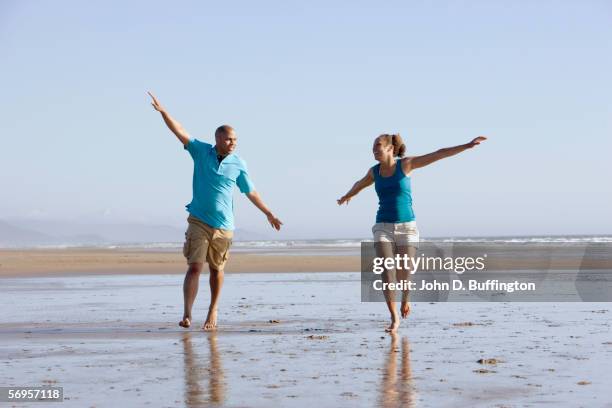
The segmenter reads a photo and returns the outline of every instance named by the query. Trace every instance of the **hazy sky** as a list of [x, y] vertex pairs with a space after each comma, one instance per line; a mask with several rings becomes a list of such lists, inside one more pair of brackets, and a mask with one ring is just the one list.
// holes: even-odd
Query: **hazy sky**
[[[226, 122], [238, 129], [238, 154], [247, 161], [255, 186], [286, 226], [282, 237], [367, 237], [374, 222], [377, 200], [372, 188], [352, 200], [348, 207], [338, 208], [334, 201], [374, 164], [371, 152], [373, 138], [383, 132], [401, 132], [411, 155], [467, 142], [481, 133], [491, 138], [480, 147], [413, 173], [414, 208], [422, 236], [452, 235], [551, 234], [612, 233], [611, 142], [612, 128], [612, 2], [603, 1], [415, 1], [379, 2], [346, 1], [276, 2], [165, 2], [1, 1], [0, 6], [0, 118], [0, 218], [85, 219], [91, 222], [133, 221], [184, 226], [185, 206], [191, 199], [192, 160], [149, 104], [145, 91], [150, 89], [195, 138], [211, 142], [214, 128]], [[236, 227], [255, 231], [268, 229], [264, 217], [243, 197], [235, 196]]]

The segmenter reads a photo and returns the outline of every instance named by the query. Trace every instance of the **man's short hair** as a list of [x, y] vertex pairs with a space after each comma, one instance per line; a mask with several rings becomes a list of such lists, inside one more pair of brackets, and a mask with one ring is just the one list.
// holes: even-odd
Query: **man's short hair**
[[232, 127], [228, 125], [222, 125], [217, 128], [215, 132], [215, 137], [219, 137], [228, 135], [229, 133], [234, 131], [233, 127]]

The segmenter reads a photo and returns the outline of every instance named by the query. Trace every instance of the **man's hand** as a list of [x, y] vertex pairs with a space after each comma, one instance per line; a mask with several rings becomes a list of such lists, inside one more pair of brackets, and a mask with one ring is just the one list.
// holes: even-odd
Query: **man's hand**
[[272, 227], [278, 231], [280, 230], [281, 226], [283, 223], [271, 213], [267, 215], [267, 218]]
[[246, 193], [247, 198], [261, 211], [265, 214], [269, 222], [273, 228], [279, 231], [283, 223], [276, 217], [273, 214], [266, 205], [265, 205], [258, 192], [254, 191], [250, 191], [252, 192]]
[[190, 136], [182, 126], [181, 124], [172, 118], [169, 114], [162, 106], [154, 95], [149, 91], [147, 92], [153, 101], [151, 104], [156, 111], [160, 112], [163, 119], [165, 123], [168, 127], [177, 137], [184, 146], [188, 144], [190, 140]]
[[468, 148], [472, 148], [477, 145], [478, 145], [483, 141], [488, 139], [484, 136], [480, 136], [475, 138], [470, 142], [468, 144]]
[[156, 97], [149, 91], [147, 91], [147, 92], [152, 99], [154, 101], [150, 104], [154, 107], [155, 110], [159, 112], [163, 112], [164, 110], [164, 109], [161, 105]]

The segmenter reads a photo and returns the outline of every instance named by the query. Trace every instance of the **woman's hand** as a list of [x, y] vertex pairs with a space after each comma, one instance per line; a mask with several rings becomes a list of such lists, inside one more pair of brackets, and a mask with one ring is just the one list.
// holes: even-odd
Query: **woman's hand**
[[351, 197], [345, 195], [338, 199], [337, 201], [338, 205], [347, 204], [348, 206], [348, 204], [351, 199]]
[[372, 171], [372, 169], [368, 169], [367, 173], [362, 179], [358, 180], [348, 192], [343, 196], [337, 200], [338, 205], [348, 204], [352, 197], [356, 196], [357, 194], [365, 188], [373, 184], [374, 184], [374, 177]]
[[477, 145], [478, 145], [483, 141], [488, 139], [484, 136], [480, 136], [475, 138], [470, 142], [468, 144], [468, 148], [472, 148]]

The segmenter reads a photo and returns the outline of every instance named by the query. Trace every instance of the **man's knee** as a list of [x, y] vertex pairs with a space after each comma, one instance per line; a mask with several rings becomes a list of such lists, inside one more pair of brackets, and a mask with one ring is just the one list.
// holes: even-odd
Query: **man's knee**
[[194, 274], [199, 275], [201, 272], [203, 268], [203, 264], [201, 263], [190, 263], [187, 272], [189, 274]]
[[209, 267], [210, 274], [214, 276], [218, 276], [223, 275], [224, 272], [223, 269], [218, 269], [211, 267]]

